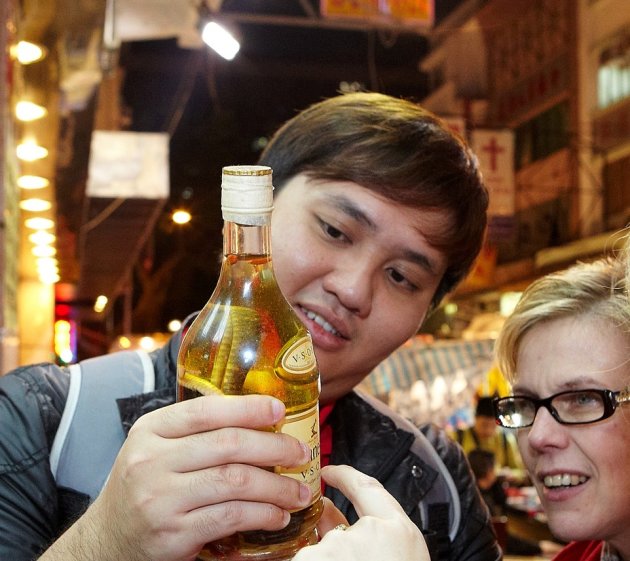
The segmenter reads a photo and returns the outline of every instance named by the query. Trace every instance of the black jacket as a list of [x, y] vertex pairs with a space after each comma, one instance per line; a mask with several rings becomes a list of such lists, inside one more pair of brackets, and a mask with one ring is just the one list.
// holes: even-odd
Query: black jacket
[[[38, 364], [20, 368], [0, 378], [0, 560], [29, 561], [36, 558], [88, 505], [88, 497], [70, 489], [58, 488], [51, 474], [49, 461], [50, 449], [61, 418], [69, 386], [69, 370], [49, 364]], [[396, 428], [392, 420], [380, 413], [356, 394], [352, 393], [337, 402], [330, 419], [333, 429], [332, 464], [349, 464], [377, 478], [401, 503], [410, 517], [421, 527], [418, 502], [430, 488], [436, 476], [411, 449], [414, 438], [410, 432]], [[481, 500], [467, 463], [459, 447], [436, 427], [426, 426], [423, 431], [452, 474], [458, 489], [462, 508], [462, 523], [452, 543], [442, 541], [441, 550], [449, 561], [493, 561], [501, 557], [486, 507]], [[166, 346], [151, 354], [156, 374], [156, 391], [118, 400], [121, 422], [127, 431], [140, 415], [174, 401], [175, 364], [179, 338], [175, 336]], [[332, 488], [326, 491], [352, 523], [357, 515], [346, 499]]]

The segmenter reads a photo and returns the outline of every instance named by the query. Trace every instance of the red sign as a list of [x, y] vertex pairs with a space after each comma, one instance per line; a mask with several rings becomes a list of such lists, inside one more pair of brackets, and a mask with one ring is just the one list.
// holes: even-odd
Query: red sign
[[322, 16], [332, 18], [351, 18], [381, 21], [394, 21], [416, 25], [432, 26], [434, 18], [434, 0], [320, 0], [320, 11]]

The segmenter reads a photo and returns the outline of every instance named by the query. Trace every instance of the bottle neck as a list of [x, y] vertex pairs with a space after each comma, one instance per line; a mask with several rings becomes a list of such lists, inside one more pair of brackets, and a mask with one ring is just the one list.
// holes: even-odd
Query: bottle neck
[[264, 256], [271, 257], [271, 252], [270, 217], [266, 217], [262, 224], [256, 225], [245, 225], [230, 221], [224, 221], [223, 244], [223, 250], [224, 256], [234, 255], [257, 256]]

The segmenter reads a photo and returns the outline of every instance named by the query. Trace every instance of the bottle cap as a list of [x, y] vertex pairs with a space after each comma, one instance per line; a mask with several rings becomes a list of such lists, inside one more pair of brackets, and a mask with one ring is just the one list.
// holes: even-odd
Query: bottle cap
[[273, 209], [273, 197], [272, 170], [269, 166], [247, 165], [225, 166], [222, 171], [222, 188], [221, 203], [223, 219], [229, 221], [250, 225], [259, 225], [267, 222]]

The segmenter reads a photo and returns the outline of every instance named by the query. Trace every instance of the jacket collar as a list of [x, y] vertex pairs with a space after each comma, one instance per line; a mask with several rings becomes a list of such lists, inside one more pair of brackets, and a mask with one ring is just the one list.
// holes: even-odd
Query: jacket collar
[[[348, 464], [387, 485], [388, 489], [398, 500], [408, 514], [417, 509], [418, 504], [429, 491], [439, 474], [411, 450], [416, 437], [412, 432], [398, 427], [390, 417], [378, 410], [356, 392], [352, 392], [338, 400], [332, 413], [330, 421], [333, 428], [333, 451], [331, 457], [331, 464]], [[357, 520], [356, 514], [350, 503], [338, 490], [328, 487], [325, 494], [335, 502], [351, 523]]]

